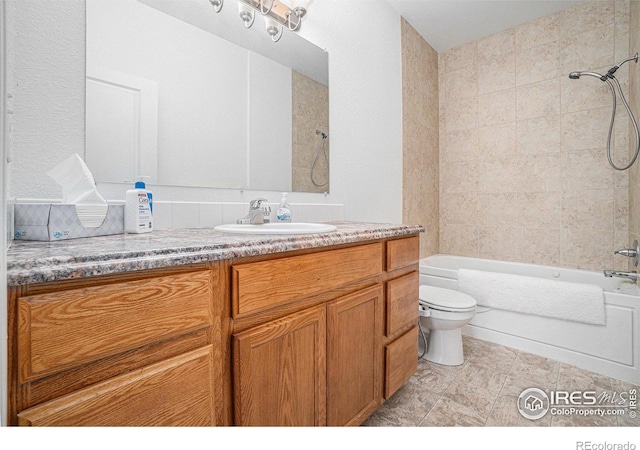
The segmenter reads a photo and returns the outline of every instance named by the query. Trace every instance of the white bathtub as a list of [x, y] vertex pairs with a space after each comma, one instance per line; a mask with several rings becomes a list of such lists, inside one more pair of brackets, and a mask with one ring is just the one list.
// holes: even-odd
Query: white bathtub
[[605, 291], [606, 325], [602, 326], [489, 308], [479, 306], [475, 317], [463, 330], [463, 334], [543, 356], [636, 384], [640, 384], [640, 336], [638, 332], [640, 325], [640, 290], [636, 284], [620, 278], [606, 278], [602, 273], [526, 264], [444, 255], [434, 255], [420, 260], [420, 283], [457, 290], [458, 286], [458, 269], [470, 269], [600, 285]]

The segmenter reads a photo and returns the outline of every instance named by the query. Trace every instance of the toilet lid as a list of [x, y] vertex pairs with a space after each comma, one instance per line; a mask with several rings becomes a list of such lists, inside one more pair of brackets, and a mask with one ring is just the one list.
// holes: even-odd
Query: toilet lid
[[469, 295], [454, 290], [448, 289], [425, 285], [421, 285], [419, 289], [419, 295], [420, 303], [428, 305], [433, 305], [436, 309], [439, 308], [447, 310], [467, 310], [476, 307], [477, 304], [475, 299]]

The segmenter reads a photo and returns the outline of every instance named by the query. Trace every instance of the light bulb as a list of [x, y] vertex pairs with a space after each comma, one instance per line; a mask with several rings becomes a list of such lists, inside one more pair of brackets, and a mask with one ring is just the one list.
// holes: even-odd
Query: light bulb
[[294, 13], [299, 17], [303, 17], [307, 12], [309, 8], [313, 1], [314, 0], [290, 0]]
[[273, 20], [265, 16], [265, 25], [267, 33], [269, 34], [274, 42], [278, 41], [282, 35], [283, 29], [281, 25]]
[[239, 12], [240, 17], [242, 20], [246, 28], [250, 28], [253, 24], [255, 19], [254, 11], [248, 6], [243, 3], [238, 2]]

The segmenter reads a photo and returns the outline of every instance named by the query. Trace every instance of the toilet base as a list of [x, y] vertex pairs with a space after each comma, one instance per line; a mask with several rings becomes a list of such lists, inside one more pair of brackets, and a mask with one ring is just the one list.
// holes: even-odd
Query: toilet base
[[457, 328], [450, 330], [430, 330], [428, 341], [427, 353], [423, 358], [431, 362], [438, 364], [452, 366], [462, 365], [464, 361], [462, 338], [461, 328]]

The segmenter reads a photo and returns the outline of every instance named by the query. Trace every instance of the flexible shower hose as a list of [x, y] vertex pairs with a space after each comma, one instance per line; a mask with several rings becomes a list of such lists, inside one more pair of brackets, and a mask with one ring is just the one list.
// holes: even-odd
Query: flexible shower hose
[[[610, 88], [612, 95], [613, 107], [607, 142], [607, 156], [609, 163], [615, 170], [622, 171], [629, 169], [635, 162], [640, 152], [640, 134], [636, 120], [623, 93], [618, 79], [612, 76], [605, 79]], [[621, 98], [633, 125], [635, 133], [636, 139], [635, 153], [631, 161], [625, 167], [619, 167], [613, 162], [611, 148], [611, 142], [616, 112], [616, 96], [615, 89], [610, 80], [611, 78], [616, 82]]]

